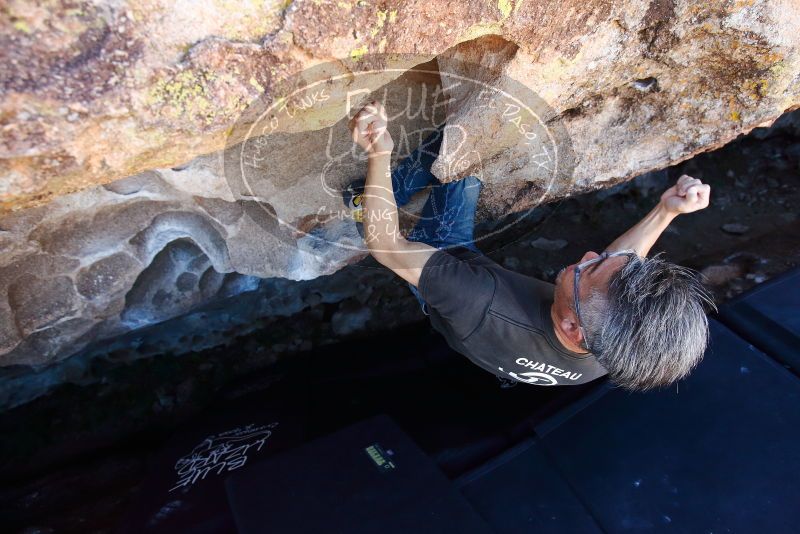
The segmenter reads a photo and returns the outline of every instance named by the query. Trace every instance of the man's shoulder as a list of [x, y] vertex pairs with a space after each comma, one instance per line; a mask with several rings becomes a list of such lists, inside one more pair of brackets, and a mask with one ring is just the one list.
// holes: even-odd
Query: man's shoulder
[[472, 292], [491, 289], [493, 291], [494, 280], [488, 269], [497, 264], [483, 255], [464, 247], [455, 247], [450, 249], [441, 249], [430, 256], [423, 267], [420, 277], [419, 289], [426, 301], [425, 293], [434, 292], [436, 286], [442, 286], [452, 289], [467, 289]]
[[450, 248], [437, 250], [428, 260], [428, 263], [435, 264], [438, 262], [443, 262], [455, 260], [466, 262], [479, 265], [498, 265], [487, 256], [482, 253], [473, 250], [463, 246], [458, 246]]
[[[443, 249], [436, 252], [429, 258], [424, 266], [420, 280], [420, 290], [425, 282], [440, 281], [444, 276], [450, 280], [461, 277], [475, 281], [481, 281], [484, 286], [492, 285], [492, 294], [496, 286], [506, 287], [504, 298], [512, 295], [509, 294], [529, 293], [532, 298], [545, 299], [552, 298], [554, 285], [537, 277], [509, 269], [483, 254], [464, 247], [455, 247], [450, 249]], [[466, 287], [462, 289], [470, 290], [474, 287]]]

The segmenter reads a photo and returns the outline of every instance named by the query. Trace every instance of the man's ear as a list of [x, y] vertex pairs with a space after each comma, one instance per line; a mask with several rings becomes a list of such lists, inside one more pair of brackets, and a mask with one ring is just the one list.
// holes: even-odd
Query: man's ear
[[582, 346], [583, 336], [580, 328], [574, 315], [561, 318], [560, 325], [562, 331], [568, 338], [572, 342], [579, 346]]

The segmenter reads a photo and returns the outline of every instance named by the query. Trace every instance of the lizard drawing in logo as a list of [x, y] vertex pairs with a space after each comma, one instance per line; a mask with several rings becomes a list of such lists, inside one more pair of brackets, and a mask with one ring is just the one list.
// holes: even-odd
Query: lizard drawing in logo
[[507, 372], [502, 368], [499, 368], [500, 371], [505, 372], [514, 379], [525, 383], [543, 386], [548, 386], [557, 385], [557, 381], [553, 376], [540, 372], [527, 372], [523, 373]]

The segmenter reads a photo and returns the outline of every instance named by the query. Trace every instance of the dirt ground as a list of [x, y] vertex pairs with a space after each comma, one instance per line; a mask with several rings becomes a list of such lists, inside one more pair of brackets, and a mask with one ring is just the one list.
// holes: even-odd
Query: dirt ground
[[[164, 443], [175, 423], [198, 413], [222, 399], [249, 390], [269, 387], [273, 332], [291, 326], [313, 338], [314, 328], [330, 319], [330, 311], [307, 311], [240, 338], [232, 346], [176, 357], [165, 355], [109, 371], [106, 382], [83, 387], [65, 386], [50, 395], [0, 415], [3, 436], [1, 453], [4, 484], [0, 496], [4, 530], [25, 532], [108, 531], [123, 514], [142, 479], [147, 458]], [[702, 212], [679, 217], [653, 249], [664, 252], [669, 260], [703, 271], [719, 305], [758, 283], [800, 264], [800, 143], [793, 127], [744, 137], [718, 150], [702, 154], [680, 165], [641, 177], [612, 189], [591, 193], [540, 208], [500, 242], [482, 244], [489, 256], [511, 269], [552, 281], [560, 268], [579, 259], [588, 250], [599, 250], [643, 216], [657, 201], [659, 194], [685, 172], [712, 186], [711, 206]], [[390, 279], [384, 292], [400, 303], [390, 309], [405, 315], [406, 335], [430, 331], [412, 296], [399, 281]], [[374, 268], [369, 259], [362, 265], [348, 269]], [[364, 344], [366, 334], [353, 336]]]

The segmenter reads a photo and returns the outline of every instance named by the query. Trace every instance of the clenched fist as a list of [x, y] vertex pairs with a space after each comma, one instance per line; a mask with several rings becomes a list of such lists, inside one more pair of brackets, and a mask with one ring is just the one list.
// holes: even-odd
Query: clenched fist
[[368, 153], [370, 157], [383, 154], [391, 154], [394, 147], [394, 143], [388, 131], [388, 121], [386, 111], [380, 102], [373, 100], [363, 107], [351, 120], [349, 124], [354, 142], [360, 146]]
[[701, 182], [700, 180], [685, 174], [678, 179], [676, 184], [665, 191], [661, 197], [660, 202], [667, 212], [675, 215], [694, 212], [705, 208], [709, 205], [710, 193], [710, 186]]

